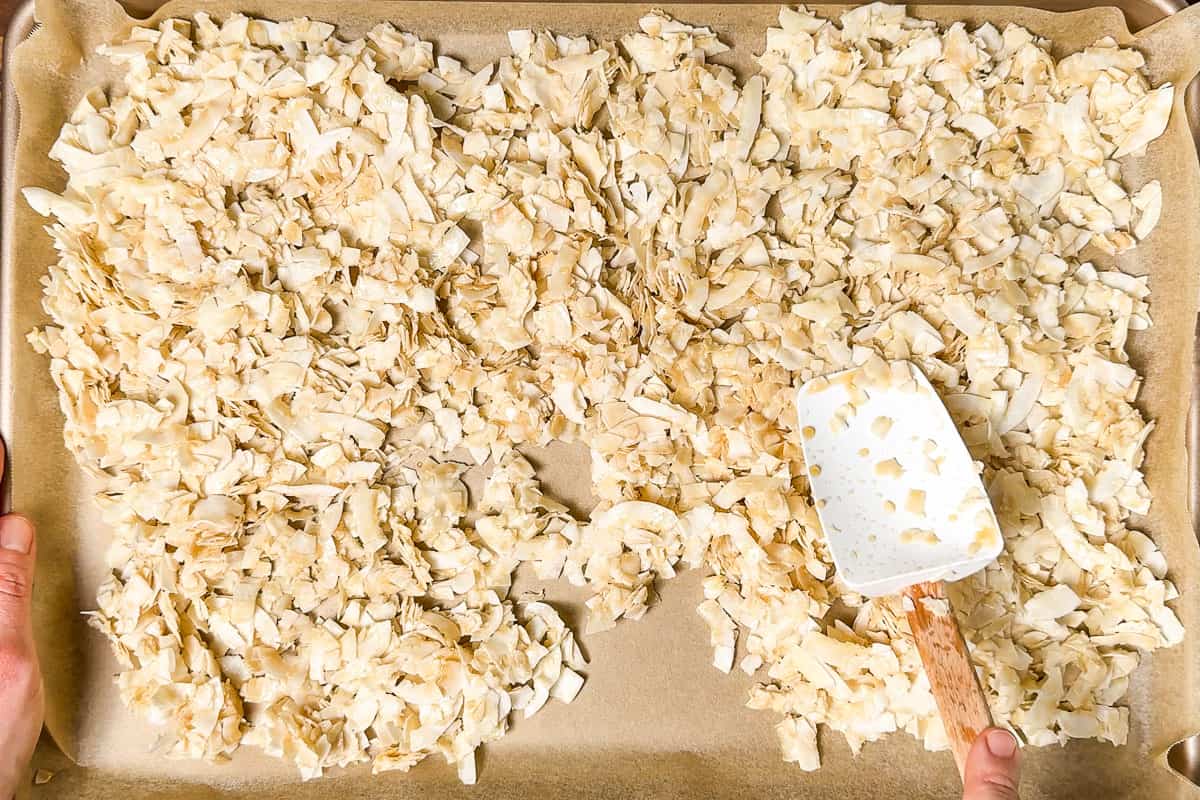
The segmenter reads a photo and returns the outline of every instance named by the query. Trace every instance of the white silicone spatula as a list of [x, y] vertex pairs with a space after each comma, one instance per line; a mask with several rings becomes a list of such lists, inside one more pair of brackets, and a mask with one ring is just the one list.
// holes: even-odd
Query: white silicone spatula
[[904, 594], [908, 619], [961, 774], [972, 742], [991, 722], [990, 713], [944, 591], [944, 583], [968, 576], [992, 562], [1002, 549], [1001, 532], [973, 461], [940, 398], [922, 372], [906, 360], [817, 377], [800, 388], [797, 398], [798, 416], [813, 495], [832, 558], [846, 586], [868, 596]]

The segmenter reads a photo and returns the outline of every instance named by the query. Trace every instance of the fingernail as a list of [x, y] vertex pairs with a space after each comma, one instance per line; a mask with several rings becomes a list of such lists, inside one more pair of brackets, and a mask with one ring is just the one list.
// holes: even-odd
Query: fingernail
[[18, 552], [24, 554], [29, 554], [33, 543], [34, 531], [30, 522], [23, 517], [16, 515], [8, 515], [0, 518], [0, 549]]
[[1017, 750], [1017, 743], [1014, 736], [1008, 731], [1001, 729], [993, 729], [986, 733], [986, 744], [988, 749], [993, 756], [1006, 759], [1011, 758]]

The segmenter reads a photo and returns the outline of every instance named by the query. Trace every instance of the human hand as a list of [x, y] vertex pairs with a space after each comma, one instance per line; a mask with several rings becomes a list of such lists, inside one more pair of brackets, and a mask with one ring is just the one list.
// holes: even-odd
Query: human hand
[[1004, 729], [992, 728], [983, 732], [974, 742], [968, 756], [965, 770], [963, 800], [1019, 800], [1018, 792], [1021, 755], [1015, 737]]
[[[35, 532], [32, 523], [21, 515], [0, 515], [0, 799], [6, 800], [14, 796], [35, 748], [43, 724], [43, 694], [41, 677], [33, 636], [31, 616], [31, 594], [35, 557]], [[0, 441], [0, 481], [3, 477], [4, 449]]]

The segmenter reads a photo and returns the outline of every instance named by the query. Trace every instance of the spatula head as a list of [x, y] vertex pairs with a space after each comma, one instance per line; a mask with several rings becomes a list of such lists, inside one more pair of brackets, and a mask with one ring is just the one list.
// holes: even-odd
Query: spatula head
[[1000, 530], [976, 466], [941, 400], [923, 373], [908, 361], [896, 361], [815, 378], [802, 386], [797, 395], [798, 417], [813, 496], [833, 560], [843, 581], [852, 589], [868, 596], [895, 594], [907, 586], [924, 581], [954, 581], [978, 571], [994, 560], [1004, 546]]

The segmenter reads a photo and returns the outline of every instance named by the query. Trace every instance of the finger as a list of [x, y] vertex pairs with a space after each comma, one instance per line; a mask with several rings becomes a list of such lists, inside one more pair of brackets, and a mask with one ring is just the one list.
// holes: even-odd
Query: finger
[[0, 642], [15, 636], [26, 642], [32, 641], [32, 631], [30, 609], [36, 547], [34, 525], [23, 516], [12, 514], [0, 517]]
[[963, 800], [1018, 800], [1020, 754], [1016, 739], [1010, 732], [996, 727], [983, 732], [975, 741], [968, 756], [965, 772]]

